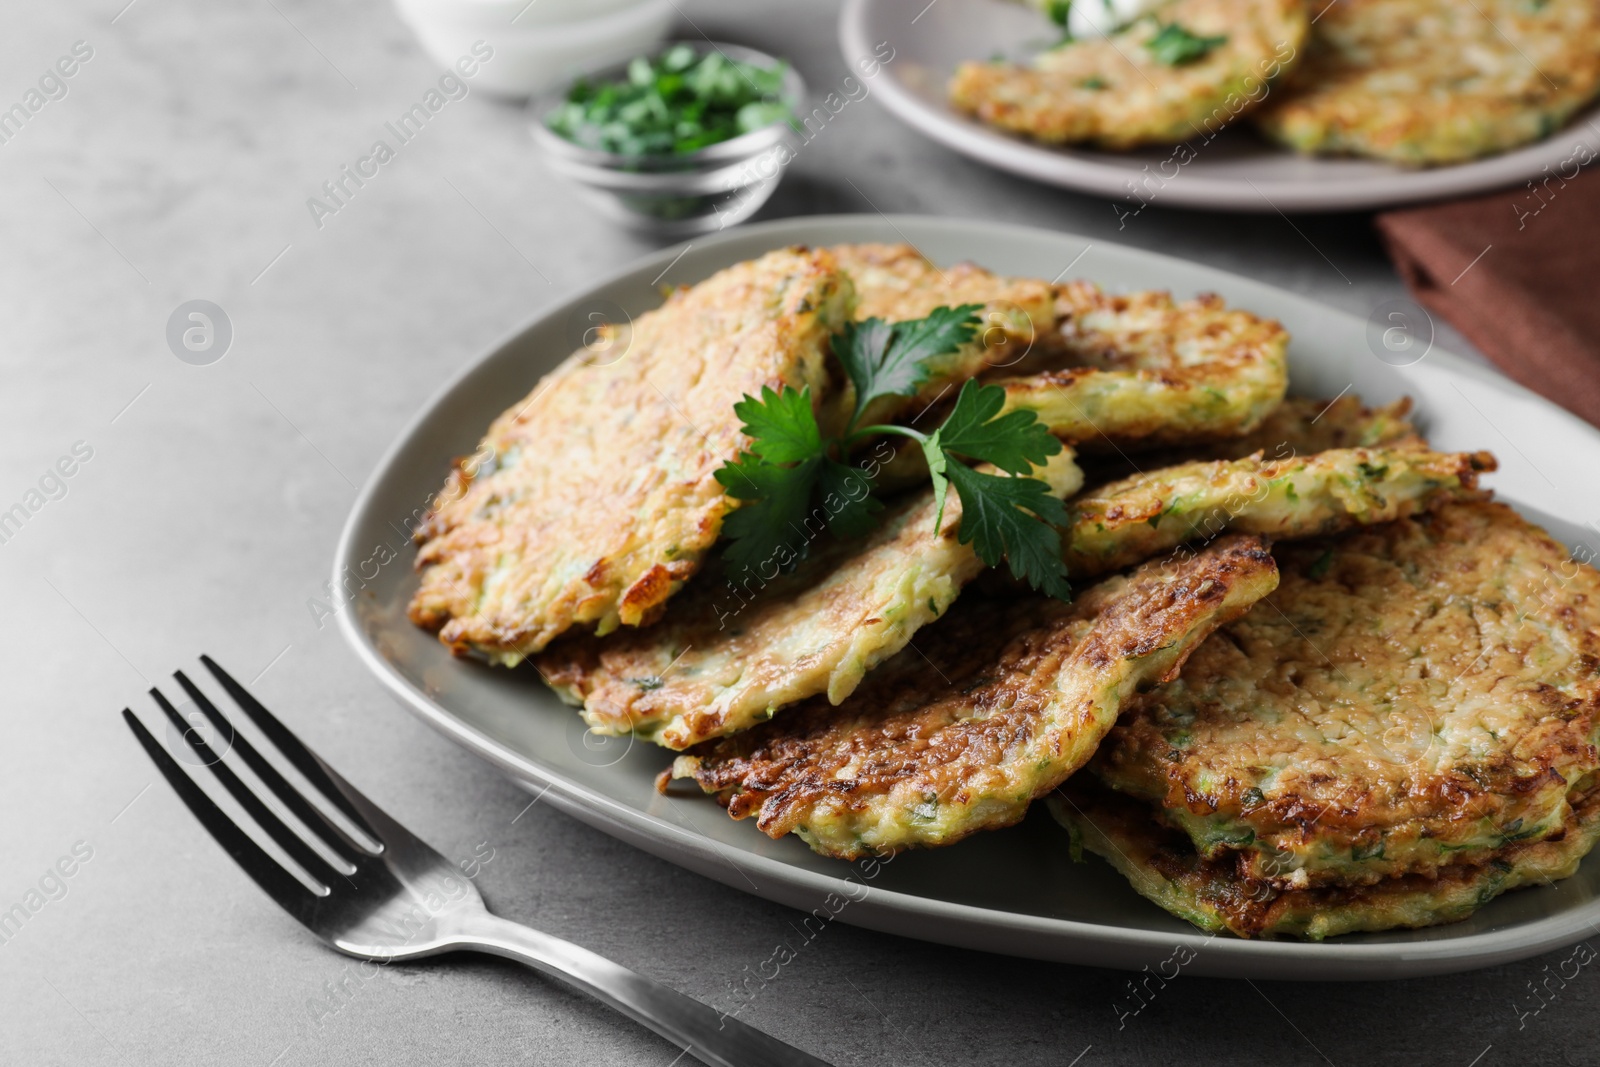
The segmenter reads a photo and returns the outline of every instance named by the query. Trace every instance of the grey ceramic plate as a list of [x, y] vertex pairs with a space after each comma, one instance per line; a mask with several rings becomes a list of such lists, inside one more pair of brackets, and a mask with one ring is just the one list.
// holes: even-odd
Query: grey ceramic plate
[[335, 581], [358, 589], [340, 624], [360, 658], [395, 696], [431, 725], [573, 816], [637, 846], [734, 887], [809, 911], [821, 907], [846, 922], [922, 939], [1017, 955], [1133, 969], [1166, 959], [1180, 944], [1195, 951], [1194, 973], [1273, 978], [1371, 978], [1449, 972], [1532, 955], [1591, 934], [1600, 917], [1600, 856], [1565, 883], [1507, 894], [1464, 923], [1417, 932], [1348, 937], [1324, 944], [1267, 943], [1206, 936], [1140, 898], [1102, 862], [1070, 863], [1061, 833], [1039, 813], [1018, 828], [977, 836], [949, 849], [900, 855], [887, 865], [845, 864], [816, 857], [797, 840], [770, 841], [750, 823], [734, 823], [709, 798], [660, 797], [651, 784], [670, 756], [649, 744], [617, 738], [597, 746], [575, 713], [544, 690], [533, 670], [505, 671], [450, 657], [434, 638], [407, 623], [403, 610], [415, 582], [403, 529], [440, 485], [452, 458], [472, 452], [483, 429], [571, 351], [596, 316], [636, 314], [659, 304], [658, 284], [692, 283], [727, 265], [787, 244], [910, 240], [937, 262], [973, 261], [998, 271], [1053, 279], [1069, 270], [1114, 289], [1167, 288], [1182, 296], [1208, 290], [1284, 322], [1293, 334], [1294, 388], [1330, 397], [1350, 387], [1372, 402], [1412, 395], [1436, 444], [1445, 449], [1492, 448], [1504, 463], [1494, 486], [1569, 540], [1578, 536], [1600, 459], [1600, 433], [1492, 372], [1434, 350], [1409, 367], [1393, 367], [1373, 356], [1365, 322], [1279, 290], [1191, 263], [1063, 234], [985, 223], [917, 217], [839, 216], [779, 221], [664, 250], [535, 317], [449, 383], [404, 432], [365, 486], [340, 541]]
[[[945, 86], [959, 61], [1003, 55], [1014, 57], [1049, 40], [1049, 27], [1037, 12], [1011, 0], [847, 0], [841, 20], [841, 44], [853, 70], [883, 44], [893, 49], [893, 59], [868, 83], [883, 105], [921, 133], [980, 162], [1047, 183], [1121, 200], [1130, 200], [1130, 188], [1137, 188], [1140, 203], [1251, 212], [1364, 210], [1442, 197], [1458, 197], [1545, 177], [1545, 170], [1572, 178], [1579, 163], [1600, 153], [1600, 107], [1588, 112], [1546, 140], [1503, 155], [1454, 166], [1415, 171], [1367, 160], [1301, 157], [1266, 142], [1243, 124], [1200, 146], [1192, 161], [1165, 148], [1118, 153], [1041, 146], [995, 131], [951, 109], [946, 102]], [[1538, 209], [1543, 201], [1528, 192], [1528, 211]]]

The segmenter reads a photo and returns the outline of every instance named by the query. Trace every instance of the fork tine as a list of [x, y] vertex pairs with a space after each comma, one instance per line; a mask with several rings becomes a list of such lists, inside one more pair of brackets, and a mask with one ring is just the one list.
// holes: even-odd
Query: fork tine
[[152, 687], [150, 694], [191, 748], [199, 754], [228, 791], [248, 813], [290, 857], [319, 882], [331, 889], [341, 876], [298, 835], [279, 819], [221, 759], [203, 738], [199, 737], [188, 723], [158, 689]]
[[374, 804], [336, 773], [269, 712], [260, 702], [207, 655], [201, 654], [200, 660], [240, 707], [305, 778], [358, 827], [376, 841], [382, 842], [383, 838], [357, 808], [357, 804], [370, 809], [377, 809]]
[[319, 899], [282, 867], [231, 820], [180, 767], [130, 710], [125, 708], [121, 714], [145, 751], [184, 803], [213, 837], [248, 875], [279, 905], [304, 923]]
[[368, 855], [363, 848], [312, 804], [267, 761], [244, 736], [235, 731], [230, 722], [209, 698], [190, 681], [182, 671], [176, 671], [175, 678], [188, 696], [210, 720], [220, 735], [231, 738], [231, 748], [238, 752], [252, 772], [282, 801], [299, 820], [344, 859], [353, 864], [359, 863]]

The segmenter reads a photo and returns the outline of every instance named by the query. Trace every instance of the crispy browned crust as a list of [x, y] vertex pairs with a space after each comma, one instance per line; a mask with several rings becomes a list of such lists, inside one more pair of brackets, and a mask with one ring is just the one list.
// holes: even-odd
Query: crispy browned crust
[[1540, 838], [1560, 829], [1573, 786], [1600, 766], [1600, 572], [1572, 560], [1562, 546], [1502, 504], [1450, 503], [1432, 513], [1331, 538], [1278, 545], [1283, 584], [1258, 609], [1222, 630], [1195, 653], [1180, 680], [1133, 701], [1088, 768], [1102, 782], [1164, 808], [1207, 855], [1237, 854], [1242, 872], [1287, 887], [1359, 883], [1481, 861], [1508, 841]]
[[924, 629], [916, 644], [873, 672], [848, 700], [836, 708], [816, 699], [797, 705], [773, 723], [697, 748], [676, 762], [674, 777], [693, 777], [705, 791], [717, 794], [735, 819], [756, 815], [759, 827], [773, 838], [796, 831], [817, 851], [842, 858], [951, 843], [972, 833], [1015, 823], [1033, 799], [1055, 787], [1085, 761], [1115, 718], [1121, 701], [1140, 687], [1175, 676], [1190, 650], [1217, 626], [1241, 613], [1276, 584], [1271, 554], [1259, 538], [1229, 537], [1187, 561], [1149, 566], [1086, 591], [1071, 605], [1032, 596], [991, 598], [967, 594], [942, 621]]
[[1350, 933], [1421, 927], [1463, 920], [1504, 891], [1528, 885], [1544, 885], [1573, 874], [1600, 834], [1600, 793], [1590, 792], [1574, 804], [1555, 833], [1540, 840], [1514, 842], [1481, 862], [1454, 865], [1433, 875], [1403, 875], [1362, 886], [1329, 886], [1290, 890], [1252, 877], [1230, 856], [1207, 859], [1199, 854], [1187, 835], [1165, 823], [1160, 812], [1123, 795], [1098, 787], [1081, 775], [1058, 789], [1048, 803], [1053, 814], [1079, 841], [1123, 873], [1138, 892], [1169, 911], [1207, 930], [1225, 930], [1242, 938], [1297, 938], [1313, 940]]

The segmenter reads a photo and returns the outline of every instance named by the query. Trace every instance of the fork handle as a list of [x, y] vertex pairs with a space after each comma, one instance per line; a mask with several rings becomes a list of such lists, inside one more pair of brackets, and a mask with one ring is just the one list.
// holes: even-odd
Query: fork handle
[[451, 939], [456, 947], [483, 952], [515, 960], [586, 993], [639, 1022], [712, 1067], [830, 1067], [825, 1061], [784, 1043], [705, 1004], [654, 981], [585, 948], [486, 912]]

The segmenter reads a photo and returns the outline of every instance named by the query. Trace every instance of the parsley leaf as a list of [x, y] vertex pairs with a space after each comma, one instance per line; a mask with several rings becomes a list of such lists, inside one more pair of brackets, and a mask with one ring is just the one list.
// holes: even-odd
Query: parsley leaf
[[1226, 43], [1228, 39], [1226, 35], [1200, 37], [1176, 23], [1166, 23], [1160, 27], [1159, 31], [1145, 43], [1145, 47], [1159, 63], [1168, 66], [1179, 66], [1201, 58], [1217, 47]]
[[1037, 418], [1034, 412], [1018, 410], [996, 418], [1004, 404], [1005, 390], [996, 386], [981, 386], [969, 379], [963, 386], [950, 413], [940, 427], [921, 444], [935, 489], [937, 505], [936, 525], [941, 524], [947, 487], [946, 470], [948, 453], [957, 453], [995, 466], [1013, 475], [1027, 475], [1036, 464], [1061, 451], [1062, 445]]
[[956, 488], [963, 509], [958, 541], [971, 545], [982, 560], [992, 568], [1004, 557], [1014, 578], [1026, 579], [1031, 586], [1059, 599], [1070, 599], [1070, 589], [1062, 562], [1060, 535], [1053, 524], [1065, 525], [1069, 518], [1064, 504], [1051, 493], [1047, 484], [1035, 478], [986, 474], [956, 462], [948, 465], [944, 474]]
[[863, 470], [831, 458], [825, 458], [819, 472], [818, 487], [828, 519], [829, 527], [836, 535], [846, 538], [862, 537], [874, 527], [877, 514], [883, 510], [883, 503], [871, 495], [872, 483]]
[[752, 439], [751, 450], [758, 457], [775, 464], [800, 462], [821, 452], [823, 447], [821, 433], [813, 412], [809, 385], [798, 391], [788, 388], [776, 393], [769, 387], [763, 385], [760, 400], [747, 396], [734, 406], [735, 413], [742, 419], [741, 431]]
[[[926, 457], [937, 504], [936, 529], [941, 523], [949, 486], [954, 485], [963, 505], [959, 543], [968, 544], [989, 567], [1007, 558], [1013, 575], [1058, 598], [1070, 596], [1056, 524], [1066, 524], [1068, 512], [1047, 483], [1028, 475], [1063, 446], [1030, 411], [1003, 413], [1005, 390], [967, 380], [944, 422], [930, 434], [903, 425], [858, 425], [874, 400], [888, 396], [911, 396], [926, 383], [939, 358], [954, 354], [977, 333], [979, 305], [937, 308], [924, 319], [892, 324], [874, 318], [849, 325], [834, 337], [834, 350], [855, 388], [854, 411], [840, 436], [823, 435], [815, 416], [809, 389], [762, 389], [760, 398], [747, 396], [734, 406], [750, 448], [714, 473], [727, 494], [743, 504], [727, 516], [725, 559], [735, 566], [764, 566], [775, 560], [785, 570], [805, 554], [805, 544], [824, 524], [837, 537], [857, 537], [871, 530], [884, 505], [871, 495], [872, 477], [845, 461], [853, 444], [877, 435], [907, 436], [918, 442]], [[992, 464], [1006, 474], [975, 471], [963, 459]]]
[[949, 482], [947, 477], [948, 453], [940, 446], [939, 435], [937, 431], [920, 442], [928, 467], [935, 494], [936, 506], [935, 529], [941, 526]]
[[[735, 565], [754, 566], [768, 562], [788, 548], [789, 533], [799, 528], [811, 507], [811, 499], [823, 457], [819, 452], [793, 467], [778, 466], [750, 453], [742, 453], [737, 461], [729, 462], [714, 473], [727, 495], [746, 502], [727, 516], [722, 530], [730, 540], [724, 555]], [[804, 553], [789, 549], [791, 563]]]
[[982, 305], [970, 304], [954, 308], [940, 306], [923, 319], [889, 324], [878, 318], [847, 324], [835, 339], [834, 351], [855, 387], [857, 419], [873, 400], [888, 395], [911, 396], [928, 380], [933, 359], [954, 353], [973, 338], [979, 324], [976, 314]]
[[963, 386], [949, 415], [935, 433], [942, 448], [995, 466], [1011, 474], [1024, 475], [1051, 456], [1061, 453], [1063, 445], [1031, 411], [1017, 410], [996, 418], [1005, 402], [1005, 390], [997, 386], [981, 386], [969, 379]]

